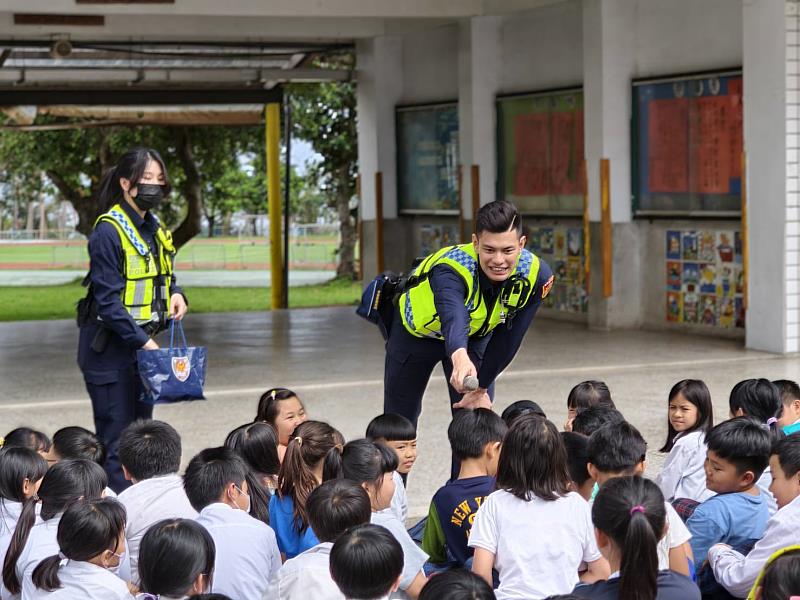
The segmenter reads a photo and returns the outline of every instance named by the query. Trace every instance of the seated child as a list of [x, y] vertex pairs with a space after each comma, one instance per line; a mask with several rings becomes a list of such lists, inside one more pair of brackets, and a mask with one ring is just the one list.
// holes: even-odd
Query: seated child
[[75, 598], [131, 600], [131, 594], [128, 584], [111, 571], [119, 567], [126, 551], [125, 538], [125, 509], [116, 499], [102, 499], [75, 503], [66, 510], [60, 520], [57, 529], [58, 552], [38, 563], [32, 573], [32, 582], [34, 589], [31, 594], [25, 594], [26, 600], [70, 600]]
[[0, 451], [0, 555], [4, 555], [10, 538], [14, 531], [25, 501], [36, 494], [48, 467], [46, 461], [35, 451], [25, 447], [3, 447]]
[[215, 576], [212, 582], [212, 591], [224, 593], [236, 599], [260, 598], [266, 590], [269, 581], [277, 571], [281, 562], [274, 532], [269, 526], [249, 515], [250, 501], [247, 491], [246, 477], [247, 467], [243, 460], [230, 448], [220, 447], [203, 450], [191, 460], [184, 475], [184, 489], [193, 508], [200, 513], [197, 522], [207, 529], [214, 541], [216, 551]]
[[139, 420], [129, 425], [121, 434], [119, 439], [118, 454], [124, 477], [134, 484], [120, 493], [119, 500], [124, 506], [127, 512], [126, 538], [128, 550], [128, 563], [120, 574], [135, 584], [139, 583], [138, 572], [139, 546], [144, 535], [153, 524], [166, 518], [179, 518], [196, 519], [198, 513], [191, 505], [184, 489], [182, 479], [178, 474], [181, 458], [181, 439], [177, 431], [169, 424], [155, 420]]
[[598, 546], [614, 574], [605, 581], [596, 582], [590, 585], [578, 584], [573, 593], [580, 598], [603, 599], [618, 598], [622, 599], [645, 598], [664, 600], [700, 600], [700, 592], [696, 585], [687, 577], [670, 570], [658, 570], [658, 546], [667, 526], [666, 517], [666, 504], [657, 484], [637, 476], [614, 477], [602, 486], [592, 506], [592, 520], [594, 524]]
[[569, 489], [581, 495], [585, 500], [589, 501], [593, 494], [596, 483], [589, 473], [588, 468], [588, 437], [574, 432], [563, 431], [561, 435], [563, 441], [567, 452], [568, 470], [570, 478]]
[[279, 460], [283, 461], [290, 437], [298, 425], [308, 420], [304, 407], [298, 396], [289, 389], [279, 387], [270, 389], [261, 396], [259, 400], [255, 421], [268, 423], [275, 429], [278, 445], [278, 452]]
[[609, 576], [608, 565], [597, 549], [588, 503], [576, 493], [569, 491], [566, 452], [558, 431], [552, 423], [534, 415], [526, 415], [517, 419], [504, 438], [497, 471], [497, 490], [488, 496], [476, 514], [469, 539], [469, 546], [474, 549], [473, 571], [491, 585], [493, 581], [492, 568], [498, 570], [500, 583], [496, 593], [499, 599], [522, 598], [538, 598], [570, 592], [578, 582], [578, 567], [583, 562], [588, 563], [588, 571], [581, 577], [592, 582]]
[[244, 459], [248, 466], [247, 482], [251, 499], [251, 506], [250, 515], [257, 519], [269, 524], [269, 502], [277, 487], [277, 475], [280, 468], [275, 432], [271, 425], [260, 422], [255, 422], [240, 426], [230, 432], [226, 438], [224, 445], [234, 450]]
[[[692, 535], [691, 545], [698, 569], [706, 560], [709, 548], [719, 542], [738, 547], [750, 546], [763, 535], [769, 515], [766, 498], [755, 484], [769, 461], [770, 441], [768, 432], [758, 423], [747, 417], [738, 417], [719, 424], [711, 430], [706, 438], [708, 447], [706, 472], [708, 489], [717, 494], [696, 507], [695, 511], [687, 521], [687, 526]], [[710, 589], [705, 581], [701, 581], [701, 589], [706, 590]]]
[[344, 441], [342, 435], [335, 429], [326, 423], [315, 421], [305, 421], [298, 426], [289, 442], [279, 474], [279, 485], [276, 494], [270, 499], [269, 512], [270, 525], [276, 533], [279, 549], [286, 559], [292, 558], [304, 551], [316, 546], [319, 542], [309, 525], [306, 501], [311, 491], [326, 479], [334, 477], [336, 473], [329, 473], [326, 478], [326, 469], [331, 465], [338, 466]]
[[520, 400], [514, 402], [503, 410], [501, 417], [509, 428], [518, 417], [527, 414], [533, 414], [543, 418], [547, 418], [545, 413], [538, 403], [528, 400]]
[[568, 415], [564, 427], [564, 431], [572, 431], [572, 424], [578, 413], [590, 407], [603, 406], [611, 408], [615, 408], [609, 389], [603, 381], [589, 380], [580, 383], [572, 388], [568, 396], [567, 403]]
[[455, 569], [438, 574], [429, 579], [422, 591], [419, 600], [495, 600], [495, 594], [491, 587], [480, 577], [469, 571], [461, 569]]
[[311, 527], [320, 541], [318, 545], [287, 561], [282, 566], [273, 580], [264, 598], [275, 600], [293, 600], [305, 595], [316, 600], [345, 600], [331, 576], [330, 569], [330, 555], [333, 544], [340, 535], [350, 528], [370, 522], [372, 510], [369, 497], [364, 488], [352, 481], [345, 479], [337, 479], [325, 482], [310, 493], [307, 502]]
[[6, 434], [0, 446], [4, 448], [19, 447], [23, 447], [31, 449], [39, 454], [51, 465], [57, 462], [50, 455], [52, 443], [49, 437], [42, 432], [26, 427], [19, 427]]
[[417, 436], [416, 429], [412, 422], [402, 415], [391, 413], [387, 413], [375, 417], [369, 424], [366, 431], [366, 438], [376, 442], [384, 443], [397, 454], [398, 468], [394, 475], [395, 485], [395, 492], [390, 509], [395, 513], [401, 523], [405, 523], [408, 515], [408, 504], [406, 492], [406, 486], [407, 478], [417, 458]]
[[472, 410], [464, 410], [456, 412], [448, 428], [448, 436], [453, 454], [460, 462], [460, 471], [457, 479], [450, 481], [438, 490], [432, 499], [422, 541], [422, 548], [430, 557], [430, 562], [460, 567], [465, 566], [475, 551], [467, 545], [475, 514], [488, 495], [495, 491], [495, 479], [502, 441], [507, 429], [505, 421], [490, 409], [479, 408]]
[[701, 503], [715, 494], [706, 488], [706, 479], [704, 466], [707, 448], [704, 439], [713, 426], [713, 418], [711, 398], [708, 388], [703, 381], [687, 379], [676, 383], [670, 391], [668, 399], [668, 430], [666, 442], [660, 451], [669, 453], [659, 474], [655, 480], [668, 502], [684, 497]]
[[391, 593], [397, 590], [403, 567], [403, 550], [393, 535], [386, 529], [378, 525], [366, 524], [351, 528], [339, 537], [332, 547], [330, 557], [330, 568], [331, 576], [344, 596], [349, 600], [388, 600]]
[[749, 595], [747, 600], [784, 600], [797, 597], [800, 593], [800, 546], [794, 545], [777, 551], [769, 559]]
[[781, 395], [782, 411], [777, 424], [781, 427], [784, 434], [788, 435], [800, 431], [800, 387], [796, 382], [788, 380], [777, 380], [772, 383], [777, 386]]
[[196, 594], [200, 595], [210, 591], [215, 565], [216, 551], [213, 539], [207, 530], [194, 520], [177, 518], [162, 520], [150, 527], [143, 537], [140, 545], [139, 576], [141, 592], [163, 598], [182, 598]]
[[[640, 433], [634, 426], [626, 422], [602, 426], [589, 439], [587, 451], [589, 463], [588, 468], [589, 472], [602, 489], [603, 484], [615, 477], [637, 475], [642, 475], [645, 470], [647, 445]], [[668, 529], [666, 535], [660, 537], [658, 547], [658, 571], [669, 569], [686, 576], [690, 574], [691, 547], [688, 542], [691, 536], [684, 523], [670, 504], [666, 502], [665, 506]]]
[[[105, 444], [96, 434], [85, 428], [77, 426], [68, 426], [57, 431], [53, 436], [49, 457], [51, 464], [64, 459], [84, 459], [92, 461], [104, 468], [107, 457], [107, 450]], [[103, 493], [107, 497], [116, 497], [117, 493], [108, 486]]]
[[579, 410], [572, 423], [571, 431], [586, 436], [590, 436], [601, 427], [608, 424], [618, 424], [625, 421], [624, 416], [616, 409], [612, 407], [603, 405], [604, 406], [594, 406]]
[[721, 544], [713, 546], [708, 553], [708, 559], [715, 578], [728, 592], [737, 597], [744, 597], [753, 586], [759, 571], [763, 568], [770, 556], [780, 549], [797, 543], [800, 529], [800, 433], [783, 438], [773, 446], [769, 460], [773, 479], [771, 489], [777, 501], [779, 509], [769, 520], [763, 535], [750, 552], [745, 555], [726, 545]]

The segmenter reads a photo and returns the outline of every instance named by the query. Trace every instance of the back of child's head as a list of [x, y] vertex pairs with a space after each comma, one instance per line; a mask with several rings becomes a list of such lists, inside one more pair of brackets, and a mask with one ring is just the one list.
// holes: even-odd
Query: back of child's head
[[753, 418], [759, 423], [767, 427], [774, 442], [782, 434], [778, 422], [783, 409], [780, 392], [777, 386], [770, 381], [763, 379], [749, 379], [741, 381], [735, 385], [731, 391], [729, 399], [730, 412], [732, 416], [747, 416]]
[[213, 503], [220, 502], [228, 487], [232, 484], [241, 490], [246, 478], [248, 470], [246, 463], [236, 452], [229, 448], [223, 446], [203, 450], [190, 460], [183, 477], [183, 486], [192, 507], [199, 512], [207, 506]]
[[527, 501], [537, 497], [544, 500], [552, 501], [568, 493], [569, 478], [566, 449], [557, 429], [550, 421], [534, 415], [525, 415], [518, 418], [505, 435], [498, 464], [497, 479], [497, 487], [506, 491], [523, 500]]
[[596, 406], [606, 406], [615, 408], [609, 389], [605, 382], [594, 380], [589, 380], [580, 383], [572, 388], [568, 395], [567, 404], [568, 409], [580, 410]]
[[337, 472], [337, 476], [343, 477], [359, 484], [366, 484], [375, 489], [380, 489], [385, 474], [391, 473], [397, 469], [398, 463], [396, 454], [384, 444], [372, 441], [366, 438], [362, 438], [346, 443], [339, 457], [340, 467]]
[[88, 459], [102, 466], [105, 462], [107, 453], [104, 444], [96, 434], [85, 428], [77, 426], [68, 426], [59, 430], [53, 435], [52, 446], [59, 459]]
[[658, 559], [658, 543], [665, 531], [666, 513], [664, 498], [658, 486], [650, 480], [638, 476], [612, 478], [601, 486], [592, 506], [592, 520], [595, 527], [609, 538], [621, 555], [619, 597], [628, 600], [655, 600], [657, 593]]
[[737, 473], [743, 474], [749, 471], [753, 473], [753, 485], [757, 481], [767, 467], [771, 450], [771, 440], [770, 435], [765, 426], [751, 417], [744, 416], [734, 418], [723, 422], [713, 428], [706, 437], [706, 442], [709, 452], [713, 451], [716, 456], [729, 462], [736, 467]]
[[225, 441], [225, 446], [233, 449], [246, 461], [251, 469], [262, 475], [277, 475], [280, 468], [280, 460], [278, 455], [276, 434], [271, 426], [262, 422], [255, 422], [240, 426], [229, 433]]
[[780, 550], [777, 556], [770, 559], [757, 586], [759, 593], [755, 596], [761, 600], [787, 600], [800, 596], [800, 547], [796, 546], [790, 549]]
[[181, 598], [185, 596], [202, 575], [201, 591], [210, 591], [216, 556], [215, 545], [208, 531], [194, 520], [180, 518], [163, 520], [150, 527], [144, 535], [140, 545], [138, 566], [141, 592], [168, 597]]
[[[707, 434], [713, 426], [713, 411], [710, 393], [706, 385], [702, 380], [684, 379], [675, 384], [670, 390], [668, 398], [668, 406], [672, 407], [676, 403], [682, 398], [697, 409], [697, 420], [693, 425], [680, 433], [684, 434], [699, 430]], [[669, 452], [675, 443], [678, 432], [673, 427], [668, 415], [667, 423], [668, 427], [667, 438], [664, 445], [659, 451], [663, 452]]]
[[344, 439], [340, 432], [328, 424], [320, 421], [306, 421], [297, 426], [288, 443], [285, 455], [278, 474], [278, 495], [283, 498], [287, 497], [292, 500], [295, 525], [299, 533], [305, 531], [309, 523], [306, 508], [306, 501], [310, 493], [319, 484], [314, 469], [323, 463], [323, 481], [337, 476], [341, 463], [341, 455]]
[[495, 600], [495, 595], [491, 586], [479, 576], [469, 571], [462, 569], [453, 569], [436, 575], [430, 578], [423, 588], [418, 600]]
[[501, 417], [509, 428], [517, 418], [523, 415], [532, 414], [543, 418], [547, 418], [545, 413], [538, 403], [528, 400], [520, 400], [514, 402], [503, 410]]
[[330, 570], [332, 578], [343, 595], [349, 600], [375, 600], [387, 596], [395, 587], [402, 572], [404, 563], [402, 547], [392, 534], [386, 529], [378, 525], [364, 524], [349, 529], [336, 540], [330, 554]]
[[492, 410], [483, 408], [479, 408], [472, 410], [462, 410], [455, 413], [448, 429], [448, 437], [453, 454], [459, 461], [471, 458], [479, 458], [483, 455], [485, 447], [490, 444], [501, 443], [508, 429], [505, 421]]
[[365, 437], [371, 440], [390, 441], [405, 441], [418, 439], [416, 429], [412, 422], [404, 416], [394, 413], [384, 413], [372, 419], [367, 427]]
[[40, 515], [43, 520], [47, 521], [63, 512], [70, 506], [78, 502], [99, 499], [107, 485], [107, 474], [97, 463], [84, 459], [66, 459], [55, 464], [45, 473], [38, 491], [38, 496], [31, 497], [26, 500], [10, 542], [3, 566], [3, 580], [7, 589], [13, 594], [19, 593], [21, 586], [16, 570], [16, 564], [26, 544], [36, 516], [35, 509], [38, 501], [42, 501]]
[[27, 427], [19, 427], [7, 433], [3, 439], [2, 447], [6, 448], [15, 447], [25, 447], [42, 454], [50, 451], [52, 443], [49, 437], [40, 431], [35, 430]]
[[26, 447], [3, 447], [0, 451], [0, 499], [18, 502], [24, 502], [30, 493], [26, 496], [24, 489], [25, 481], [29, 482], [29, 487], [35, 487], [36, 482], [42, 479], [47, 471], [48, 467], [47, 463], [38, 452]]
[[138, 420], [126, 427], [120, 435], [118, 452], [119, 460], [134, 480], [141, 481], [159, 476], [178, 473], [180, 466], [182, 448], [180, 436], [176, 430], [166, 422], [155, 420]]
[[587, 448], [588, 462], [602, 473], [632, 475], [639, 464], [645, 462], [647, 445], [640, 432], [630, 423], [624, 421], [620, 423], [606, 425], [600, 428], [590, 436]]
[[58, 571], [62, 556], [69, 560], [88, 562], [89, 560], [102, 555], [101, 560], [112, 566], [110, 562], [113, 556], [119, 557], [124, 550], [124, 540], [126, 513], [124, 506], [114, 499], [102, 498], [95, 500], [75, 503], [66, 509], [59, 522], [57, 532], [57, 539], [60, 552], [43, 560], [33, 571], [32, 580], [36, 588], [51, 592], [61, 587]]
[[561, 436], [566, 449], [568, 470], [571, 481], [578, 487], [583, 486], [591, 477], [588, 471], [588, 438], [584, 435], [573, 432], [561, 432]]
[[610, 424], [616, 424], [624, 422], [624, 416], [616, 409], [610, 406], [602, 405], [598, 405], [579, 410], [572, 424], [572, 431], [586, 436], [590, 436], [601, 427]]
[[788, 405], [796, 400], [800, 400], [800, 386], [795, 381], [783, 379], [785, 380], [776, 380], [772, 382], [778, 389], [781, 399], [783, 405]]
[[369, 496], [363, 487], [354, 481], [347, 479], [334, 479], [323, 483], [312, 491], [307, 500], [307, 507], [311, 528], [320, 542], [334, 542], [343, 532], [352, 527], [370, 522], [372, 510]]

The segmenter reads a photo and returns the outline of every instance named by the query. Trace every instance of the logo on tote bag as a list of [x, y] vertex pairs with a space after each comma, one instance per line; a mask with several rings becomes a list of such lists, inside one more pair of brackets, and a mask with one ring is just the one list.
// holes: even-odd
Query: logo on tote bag
[[191, 368], [190, 362], [188, 357], [172, 357], [172, 370], [174, 375], [181, 383], [187, 380], [190, 374]]

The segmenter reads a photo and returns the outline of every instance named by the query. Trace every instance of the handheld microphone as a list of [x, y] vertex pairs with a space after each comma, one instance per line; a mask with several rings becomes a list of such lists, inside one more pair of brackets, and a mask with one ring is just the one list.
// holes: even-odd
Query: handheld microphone
[[465, 389], [469, 391], [476, 391], [479, 387], [479, 382], [477, 377], [468, 375], [464, 379], [462, 384]]

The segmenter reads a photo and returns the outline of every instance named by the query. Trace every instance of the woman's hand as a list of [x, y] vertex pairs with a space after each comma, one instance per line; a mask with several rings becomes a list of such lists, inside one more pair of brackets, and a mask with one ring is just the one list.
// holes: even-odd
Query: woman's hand
[[188, 310], [183, 294], [177, 293], [171, 295], [170, 301], [169, 312], [171, 317], [179, 321], [183, 318]]

